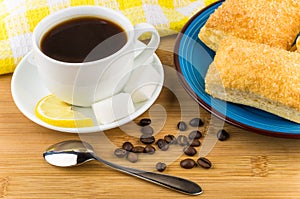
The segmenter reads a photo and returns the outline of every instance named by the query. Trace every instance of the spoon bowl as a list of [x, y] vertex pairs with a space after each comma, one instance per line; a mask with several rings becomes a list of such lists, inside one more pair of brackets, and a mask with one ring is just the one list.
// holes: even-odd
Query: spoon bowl
[[64, 167], [68, 167], [77, 166], [89, 161], [94, 160], [95, 160], [94, 156], [92, 155], [94, 152], [93, 148], [89, 143], [76, 140], [69, 140], [71, 141], [66, 141], [55, 144], [49, 147], [48, 148], [43, 154], [45, 160], [50, 164], [54, 166]]
[[77, 140], [71, 140], [60, 142], [49, 147], [43, 154], [44, 159], [50, 164], [54, 166], [63, 167], [68, 167], [80, 165], [84, 163], [92, 160], [96, 160], [112, 168], [117, 170], [139, 178], [165, 187], [185, 194], [192, 195], [200, 195], [203, 191], [199, 185], [189, 180], [173, 176], [156, 173], [126, 167], [110, 162], [99, 157], [95, 154], [93, 148], [89, 143]]

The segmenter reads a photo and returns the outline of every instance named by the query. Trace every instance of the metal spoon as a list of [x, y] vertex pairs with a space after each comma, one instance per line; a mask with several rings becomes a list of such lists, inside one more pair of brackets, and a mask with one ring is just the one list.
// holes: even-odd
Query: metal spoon
[[92, 160], [96, 160], [103, 163], [112, 168], [117, 170], [145, 180], [165, 187], [185, 194], [194, 195], [198, 195], [202, 193], [202, 190], [200, 186], [193, 182], [185, 179], [168, 175], [161, 174], [130, 168], [115, 164], [111, 162], [105, 160], [99, 157], [95, 154], [92, 146], [86, 142], [84, 142], [77, 140], [70, 140], [58, 143], [51, 146], [43, 153], [44, 159], [50, 164], [55, 166], [64, 167], [76, 166]]

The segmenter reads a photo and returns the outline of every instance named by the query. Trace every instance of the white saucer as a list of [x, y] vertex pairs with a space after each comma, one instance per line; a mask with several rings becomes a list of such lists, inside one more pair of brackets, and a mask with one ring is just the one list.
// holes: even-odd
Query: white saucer
[[[36, 66], [32, 64], [29, 60], [32, 59], [32, 53], [30, 52], [25, 56], [19, 64], [14, 72], [12, 79], [11, 88], [13, 99], [15, 103], [21, 112], [28, 118], [34, 122], [44, 127], [58, 131], [72, 133], [89, 133], [102, 131], [118, 127], [127, 123], [133, 120], [145, 112], [155, 101], [158, 97], [162, 89], [164, 78], [164, 74], [163, 67], [157, 55], [155, 53], [153, 56], [153, 60], [151, 64], [157, 71], [160, 75], [161, 78], [159, 82], [157, 87], [152, 96], [149, 100], [135, 105], [136, 111], [126, 117], [112, 123], [103, 125], [97, 125], [92, 127], [74, 128], [65, 128], [54, 126], [44, 122], [35, 116], [34, 110], [36, 105], [39, 100], [45, 96], [51, 94], [48, 90], [44, 85], [39, 76]], [[98, 124], [95, 121], [95, 117], [91, 108], [79, 108], [77, 109], [85, 114], [87, 114], [94, 119], [94, 124]]]

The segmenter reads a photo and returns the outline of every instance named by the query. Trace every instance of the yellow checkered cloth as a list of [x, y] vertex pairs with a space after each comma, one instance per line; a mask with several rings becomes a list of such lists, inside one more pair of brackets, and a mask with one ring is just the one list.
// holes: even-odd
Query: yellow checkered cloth
[[0, 0], [0, 74], [4, 74], [13, 72], [15, 68], [20, 61], [31, 49], [31, 36], [35, 27], [40, 20], [46, 16], [59, 10], [69, 7], [83, 5], [96, 5], [108, 7], [120, 11], [131, 20], [133, 24], [144, 22], [154, 25], [158, 30], [161, 36], [163, 36], [174, 33], [180, 30], [190, 17], [205, 6], [217, 0]]

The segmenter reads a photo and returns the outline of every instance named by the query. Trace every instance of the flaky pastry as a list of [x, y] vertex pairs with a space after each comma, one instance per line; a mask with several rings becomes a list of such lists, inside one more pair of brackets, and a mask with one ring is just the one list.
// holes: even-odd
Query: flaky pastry
[[250, 106], [258, 108], [295, 122], [300, 123], [300, 53], [287, 51], [282, 49], [275, 48], [268, 45], [255, 43], [240, 39], [231, 37], [227, 37], [221, 41], [213, 62], [209, 67], [208, 71], [205, 78], [205, 89], [207, 93], [214, 97], [231, 102]]
[[217, 50], [220, 41], [227, 36], [233, 36], [250, 41], [260, 43], [267, 44], [273, 47], [276, 47], [288, 50], [290, 49], [297, 35], [300, 31], [300, 0], [226, 0], [209, 18], [205, 25], [200, 29], [199, 37], [206, 45], [215, 51]]

